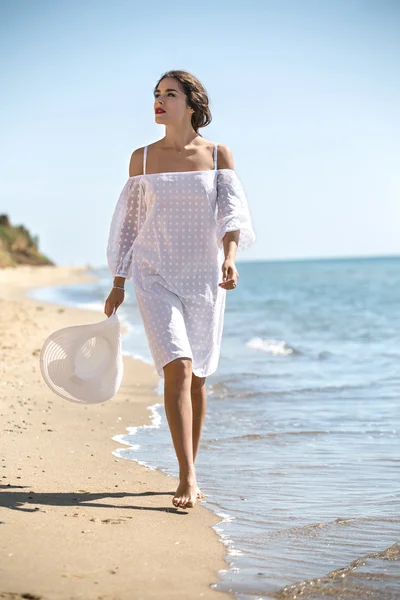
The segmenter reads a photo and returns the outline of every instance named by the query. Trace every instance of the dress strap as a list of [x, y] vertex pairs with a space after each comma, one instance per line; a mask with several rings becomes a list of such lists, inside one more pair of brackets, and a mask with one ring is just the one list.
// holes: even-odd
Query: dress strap
[[147, 154], [147, 150], [148, 146], [147, 145], [144, 147], [144, 151], [143, 168], [143, 174], [147, 173], [146, 172], [146, 164]]
[[217, 150], [218, 144], [215, 144], [214, 149], [214, 170], [217, 170]]

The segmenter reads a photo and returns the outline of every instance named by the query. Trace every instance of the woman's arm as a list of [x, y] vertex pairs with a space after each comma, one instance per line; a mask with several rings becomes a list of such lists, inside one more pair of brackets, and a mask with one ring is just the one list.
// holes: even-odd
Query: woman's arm
[[[143, 173], [143, 166], [144, 146], [133, 151], [130, 160], [128, 172], [129, 172], [129, 178]], [[124, 287], [126, 278], [124, 277], [118, 276], [114, 277], [114, 281], [113, 285], [119, 287]]]
[[[226, 233], [222, 241], [224, 250], [225, 259], [230, 259], [235, 260], [239, 240], [240, 230], [232, 231]], [[217, 148], [217, 165], [219, 169], [230, 169], [234, 170], [234, 161], [233, 154], [229, 147], [225, 145], [219, 144]]]
[[130, 278], [132, 274], [132, 246], [146, 218], [146, 207], [144, 199], [142, 196], [142, 184], [140, 175], [142, 174], [142, 167], [139, 167], [140, 163], [140, 154], [143, 158], [143, 148], [139, 148], [133, 152], [130, 160], [129, 171], [129, 177], [120, 195], [114, 211], [110, 228], [107, 250], [107, 255], [109, 267], [114, 279], [114, 285], [120, 287], [124, 287], [125, 279]]
[[253, 228], [247, 200], [243, 187], [234, 168], [234, 162], [232, 152], [227, 146], [219, 145], [218, 158], [217, 187], [217, 210], [216, 219], [217, 229], [216, 233], [218, 246], [224, 248], [225, 257], [235, 257], [237, 250], [242, 250], [249, 247], [255, 240], [255, 233]]

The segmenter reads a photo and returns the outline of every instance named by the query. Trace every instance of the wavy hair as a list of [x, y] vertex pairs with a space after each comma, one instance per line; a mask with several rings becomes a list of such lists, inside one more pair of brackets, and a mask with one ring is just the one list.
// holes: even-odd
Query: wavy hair
[[195, 76], [188, 72], [183, 70], [172, 70], [166, 72], [161, 76], [156, 85], [153, 91], [154, 95], [161, 81], [165, 78], [170, 77], [176, 79], [182, 85], [187, 101], [187, 105], [193, 109], [194, 111], [191, 118], [191, 123], [194, 130], [198, 133], [198, 129], [206, 126], [210, 124], [212, 120], [212, 117], [209, 105], [209, 100], [207, 92], [203, 85]]

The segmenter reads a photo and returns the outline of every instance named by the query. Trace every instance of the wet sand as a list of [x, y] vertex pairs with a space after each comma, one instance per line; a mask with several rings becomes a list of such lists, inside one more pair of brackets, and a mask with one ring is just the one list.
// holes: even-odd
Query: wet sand
[[25, 293], [31, 288], [52, 285], [76, 284], [92, 279], [83, 267], [24, 267], [0, 269], [0, 391], [1, 443], [0, 474], [1, 497], [0, 516], [0, 599], [39, 598], [44, 599], [125, 600], [228, 598], [233, 596], [213, 590], [210, 585], [220, 579], [216, 571], [229, 567], [225, 557], [225, 547], [212, 527], [221, 520], [198, 502], [192, 509], [177, 509], [171, 503], [179, 480], [130, 461], [116, 458], [111, 452], [121, 446], [112, 440], [113, 435], [124, 433], [126, 427], [150, 424], [150, 412], [146, 407], [161, 400], [153, 391], [160, 380], [153, 366], [129, 357], [124, 357], [124, 378], [118, 394], [105, 404], [82, 406], [65, 400], [54, 394], [42, 380], [39, 363], [40, 350], [47, 336], [55, 330], [72, 325], [98, 322], [106, 317], [104, 313], [77, 309], [26, 298]]

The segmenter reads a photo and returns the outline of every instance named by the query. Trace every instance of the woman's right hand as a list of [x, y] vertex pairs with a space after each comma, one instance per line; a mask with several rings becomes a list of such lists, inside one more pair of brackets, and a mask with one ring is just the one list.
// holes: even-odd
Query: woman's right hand
[[125, 294], [124, 290], [117, 288], [113, 288], [110, 293], [105, 302], [104, 312], [109, 318], [113, 314], [114, 310], [116, 311], [121, 304], [122, 304], [124, 300]]

